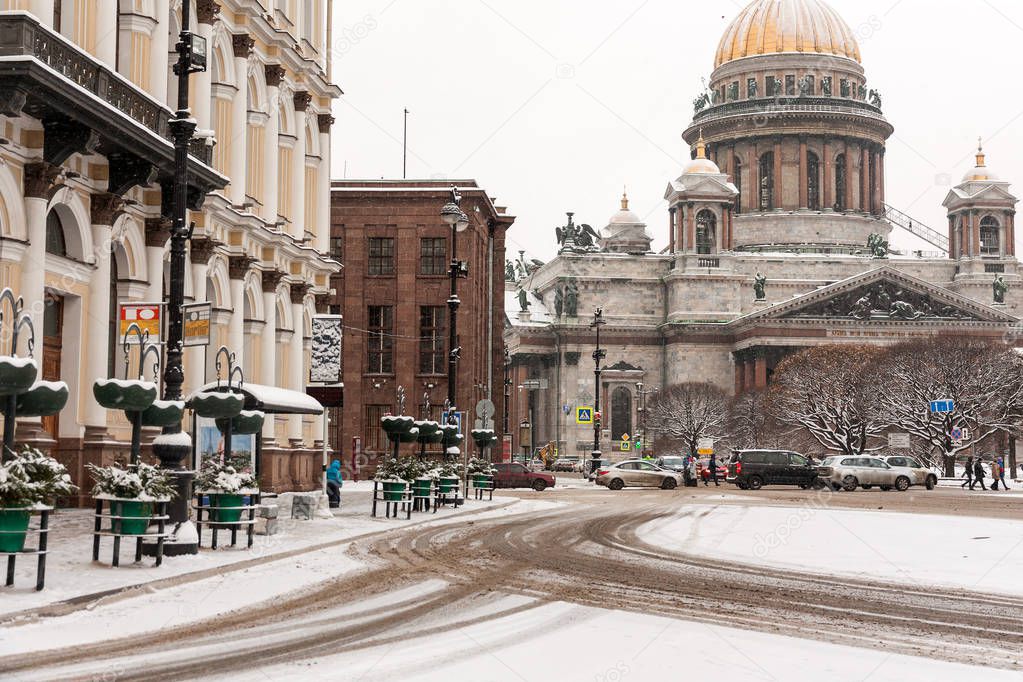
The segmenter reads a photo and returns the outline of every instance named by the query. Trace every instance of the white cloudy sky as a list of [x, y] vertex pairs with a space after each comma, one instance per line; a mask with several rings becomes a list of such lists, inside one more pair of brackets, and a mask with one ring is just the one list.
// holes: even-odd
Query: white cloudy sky
[[[402, 177], [402, 109], [410, 109], [409, 177], [475, 178], [519, 219], [509, 235], [509, 252], [523, 248], [544, 259], [554, 254], [553, 227], [564, 223], [564, 212], [575, 211], [579, 221], [602, 227], [616, 209], [623, 185], [627, 185], [633, 208], [647, 220], [657, 248], [667, 244], [664, 187], [679, 174], [686, 153], [680, 135], [692, 116], [692, 99], [701, 91], [701, 78], [709, 77], [720, 36], [745, 1], [621, 0], [617, 2], [582, 2], [570, 0], [335, 0], [334, 79], [346, 93], [336, 105], [334, 175], [352, 178]], [[887, 148], [888, 202], [940, 231], [946, 223], [941, 203], [948, 189], [972, 165], [977, 137], [983, 135], [990, 168], [1023, 188], [1023, 87], [1019, 86], [1020, 47], [1023, 43], [1023, 3], [1013, 0], [830, 0], [859, 36], [870, 86], [883, 93], [885, 114], [897, 129]]]

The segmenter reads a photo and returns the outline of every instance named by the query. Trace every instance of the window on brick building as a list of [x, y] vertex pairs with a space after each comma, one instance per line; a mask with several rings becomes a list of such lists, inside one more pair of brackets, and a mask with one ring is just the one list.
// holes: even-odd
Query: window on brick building
[[446, 308], [442, 306], [421, 306], [419, 334], [420, 342], [419, 370], [420, 374], [443, 374], [446, 370], [446, 349], [445, 344]]
[[447, 238], [421, 238], [420, 265], [420, 274], [425, 275], [442, 275], [447, 274]]
[[696, 239], [697, 253], [701, 255], [706, 255], [714, 252], [716, 244], [716, 217], [714, 213], [708, 209], [704, 209], [697, 214], [696, 221]]
[[818, 157], [813, 151], [807, 151], [807, 184], [808, 208], [812, 210], [820, 210], [821, 206], [820, 189], [821, 185], [820, 178], [820, 162]]
[[393, 342], [394, 310], [393, 306], [368, 306], [367, 374], [393, 374]]
[[331, 236], [329, 246], [329, 254], [332, 259], [339, 262], [342, 262], [344, 238], [343, 236]]
[[760, 192], [759, 203], [761, 211], [774, 210], [774, 167], [775, 165], [773, 152], [769, 152], [760, 157], [760, 166], [759, 170], [760, 180]]
[[981, 255], [1000, 255], [1000, 224], [998, 220], [991, 216], [987, 216], [982, 219], [980, 227]]
[[395, 271], [395, 259], [394, 238], [385, 238], [369, 237], [368, 254], [368, 275], [393, 275]]
[[847, 171], [846, 158], [845, 154], [839, 154], [834, 158], [835, 180], [835, 203], [833, 207], [835, 211], [842, 211], [846, 210], [847, 176]]
[[389, 448], [389, 444], [386, 433], [381, 426], [381, 418], [391, 412], [391, 407], [388, 405], [367, 405], [365, 409], [366, 420], [364, 426], [364, 438], [363, 447], [365, 451], [387, 452]]

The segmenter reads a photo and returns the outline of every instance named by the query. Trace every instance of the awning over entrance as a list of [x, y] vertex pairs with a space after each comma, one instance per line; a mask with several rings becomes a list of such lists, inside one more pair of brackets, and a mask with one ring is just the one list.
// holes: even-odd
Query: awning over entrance
[[[241, 388], [237, 390], [245, 396], [245, 410], [256, 410], [269, 414], [301, 414], [318, 415], [323, 414], [324, 408], [317, 400], [306, 394], [282, 388], [249, 383], [244, 383]], [[190, 401], [196, 393], [205, 392], [225, 392], [229, 390], [226, 384], [213, 382], [206, 385], [189, 395], [186, 401]]]

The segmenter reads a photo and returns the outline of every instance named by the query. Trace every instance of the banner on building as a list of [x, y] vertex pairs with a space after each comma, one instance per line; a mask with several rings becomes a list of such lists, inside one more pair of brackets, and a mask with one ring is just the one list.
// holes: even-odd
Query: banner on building
[[183, 316], [183, 347], [209, 346], [211, 340], [211, 327], [212, 303], [206, 302], [186, 305], [182, 306]]
[[[123, 340], [132, 324], [137, 324], [143, 333], [149, 333], [148, 343], [159, 344], [163, 342], [162, 332], [163, 310], [163, 303], [129, 303], [119, 305], [119, 337]], [[134, 333], [128, 340], [129, 344], [136, 345], [141, 341]]]
[[342, 382], [343, 322], [343, 318], [339, 315], [315, 315], [312, 320], [310, 383], [336, 384]]

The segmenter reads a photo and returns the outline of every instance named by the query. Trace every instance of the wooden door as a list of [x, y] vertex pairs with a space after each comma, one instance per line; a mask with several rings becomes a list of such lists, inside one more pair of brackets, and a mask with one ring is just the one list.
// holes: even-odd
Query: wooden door
[[[64, 302], [62, 297], [46, 293], [43, 326], [43, 340], [41, 378], [48, 381], [59, 381], [61, 377], [61, 360]], [[42, 418], [42, 427], [55, 441], [59, 435], [59, 414]]]

